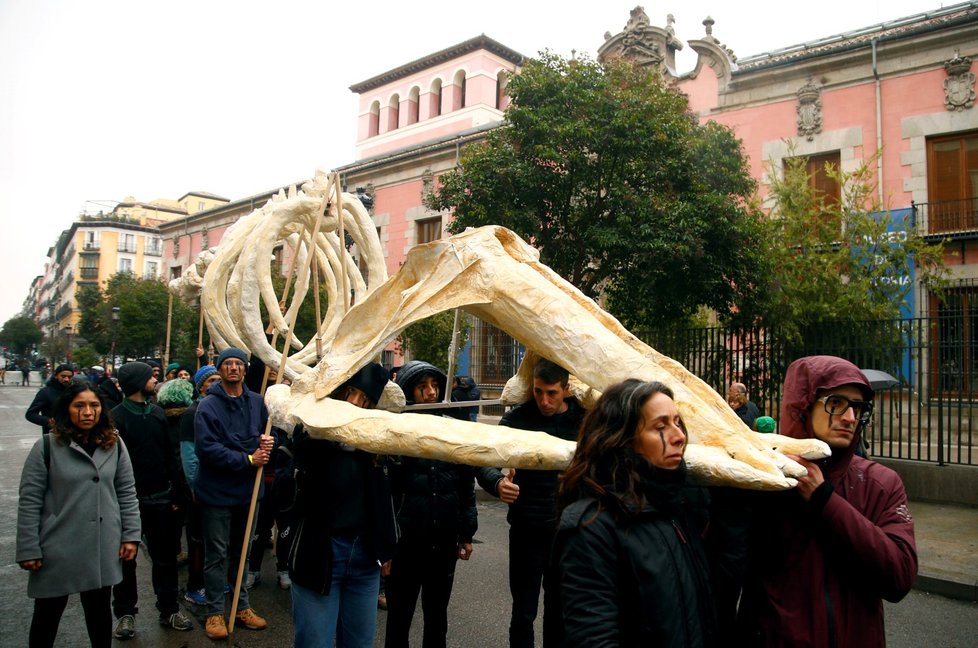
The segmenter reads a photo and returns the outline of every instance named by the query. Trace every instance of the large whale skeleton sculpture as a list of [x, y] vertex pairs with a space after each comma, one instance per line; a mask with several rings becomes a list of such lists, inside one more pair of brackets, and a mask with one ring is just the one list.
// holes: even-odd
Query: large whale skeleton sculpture
[[[587, 297], [539, 261], [539, 252], [503, 227], [483, 227], [412, 248], [399, 272], [388, 279], [379, 237], [367, 211], [353, 195], [336, 191], [333, 177], [320, 172], [299, 190], [284, 192], [228, 229], [217, 250], [206, 251], [170, 289], [186, 298], [198, 293], [211, 338], [219, 349], [234, 345], [255, 354], [271, 367], [279, 367], [282, 354], [267, 341], [260, 308], [263, 303], [273, 329], [292, 343], [284, 371], [293, 384], [269, 387], [265, 398], [275, 425], [291, 430], [299, 422], [314, 436], [343, 442], [372, 452], [435, 458], [463, 464], [538, 469], [565, 468], [576, 445], [544, 434], [417, 413], [401, 414], [405, 395], [390, 382], [376, 410], [364, 410], [327, 396], [390, 344], [405, 327], [440, 312], [458, 308], [504, 330], [527, 347], [526, 358], [503, 390], [502, 402], [516, 404], [529, 399], [533, 366], [540, 357], [550, 358], [571, 371], [573, 392], [587, 405], [603, 390], [626, 377], [661, 381], [673, 389], [677, 405], [691, 435], [686, 457], [691, 474], [702, 482], [765, 490], [792, 488], [806, 469], [784, 455], [792, 454], [815, 460], [830, 454], [827, 445], [815, 439], [801, 440], [750, 431], [716, 392], [680, 364], [643, 343]], [[300, 269], [315, 264], [329, 303], [318, 333], [322, 357], [317, 357], [317, 340], [299, 341], [288, 336], [288, 322], [309, 291], [312, 273], [296, 272], [295, 297], [283, 313], [273, 286], [270, 258], [285, 241], [295, 252], [292, 262]], [[341, 242], [342, 229], [354, 242], [359, 263]]]

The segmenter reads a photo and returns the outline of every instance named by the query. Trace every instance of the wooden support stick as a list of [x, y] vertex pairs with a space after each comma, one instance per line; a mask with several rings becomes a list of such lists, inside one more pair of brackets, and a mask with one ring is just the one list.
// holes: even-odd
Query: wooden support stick
[[[199, 301], [199, 319], [198, 332], [197, 349], [203, 349], [202, 345], [204, 322], [204, 314], [202, 305], [202, 301]], [[201, 356], [197, 356], [197, 369], [199, 370], [201, 366]]]
[[321, 329], [322, 323], [320, 303], [319, 263], [317, 258], [312, 265], [314, 294], [315, 316], [316, 330], [315, 337], [317, 363], [322, 357], [322, 344]]
[[165, 368], [169, 363], [172, 316], [173, 302], [173, 293], [168, 291], [168, 304], [167, 323], [164, 354], [163, 361], [163, 377], [165, 381]]
[[[239, 562], [228, 626], [228, 646], [232, 645], [232, 636], [239, 598], [239, 593], [245, 565], [247, 558], [252, 526], [263, 474], [263, 468], [257, 467]], [[299, 309], [295, 308], [288, 323], [288, 328], [275, 384], [280, 384], [283, 379], [296, 319]], [[313, 257], [311, 246], [317, 239], [323, 219], [323, 210], [320, 209], [312, 232], [310, 249], [304, 271], [308, 276]], [[272, 424], [270, 416], [266, 423], [263, 436], [269, 436]]]
[[350, 297], [346, 269], [346, 256], [345, 231], [342, 207], [341, 186], [339, 173], [334, 174], [335, 193], [336, 199], [335, 203], [336, 207], [338, 223], [338, 229], [340, 245], [340, 285], [342, 298], [340, 304], [341, 307], [339, 312], [341, 317], [347, 312]]
[[457, 351], [460, 322], [461, 309], [456, 308], [454, 316], [453, 331], [449, 349], [448, 366], [448, 378], [446, 382], [445, 394], [443, 396], [443, 401], [447, 403], [451, 402], [451, 394], [454, 377], [454, 370], [455, 358]]

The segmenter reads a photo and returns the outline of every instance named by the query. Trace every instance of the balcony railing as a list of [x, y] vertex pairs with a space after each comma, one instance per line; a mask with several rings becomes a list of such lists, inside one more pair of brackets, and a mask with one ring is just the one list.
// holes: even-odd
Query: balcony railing
[[924, 236], [943, 237], [958, 239], [978, 238], [978, 197], [954, 200], [938, 201], [927, 203], [913, 204], [918, 231]]
[[162, 256], [163, 252], [162, 246], [157, 245], [155, 246], [147, 245], [144, 250], [144, 254], [150, 256]]
[[83, 246], [83, 251], [100, 251], [100, 241], [86, 241]]
[[93, 268], [80, 268], [79, 270], [81, 279], [95, 279], [98, 277], [98, 273], [99, 269], [97, 267]]
[[136, 251], [136, 247], [135, 243], [130, 243], [120, 242], [117, 248], [118, 252], [135, 253]]

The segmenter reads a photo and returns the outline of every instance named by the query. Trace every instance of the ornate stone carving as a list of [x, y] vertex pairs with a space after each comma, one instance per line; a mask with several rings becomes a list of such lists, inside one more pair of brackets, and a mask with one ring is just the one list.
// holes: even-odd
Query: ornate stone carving
[[180, 240], [179, 236], [173, 238], [172, 253], [173, 257], [176, 258], [179, 256], [180, 250]]
[[630, 59], [640, 66], [659, 65], [663, 62], [663, 56], [660, 48], [654, 41], [650, 29], [650, 22], [642, 7], [637, 7], [631, 10], [630, 17], [623, 32], [622, 43], [622, 55]]
[[973, 58], [960, 56], [959, 52], [955, 50], [955, 57], [945, 62], [944, 66], [949, 78], [944, 79], [945, 105], [948, 111], [962, 111], [970, 108], [974, 105], [976, 98], [975, 86], [976, 76], [970, 70]]
[[820, 93], [822, 89], [810, 78], [807, 83], [798, 90], [797, 94], [799, 102], [797, 106], [797, 123], [799, 136], [805, 136], [808, 141], [812, 141], [815, 135], [821, 132], [822, 122]]
[[203, 228], [201, 234], [201, 245], [203, 250], [209, 249], [209, 232], [207, 228]]

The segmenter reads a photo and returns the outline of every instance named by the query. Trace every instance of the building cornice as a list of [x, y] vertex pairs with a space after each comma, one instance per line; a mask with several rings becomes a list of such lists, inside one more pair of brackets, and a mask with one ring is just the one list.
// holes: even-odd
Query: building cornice
[[498, 56], [515, 65], [522, 65], [526, 57], [487, 36], [483, 34], [476, 37], [413, 61], [361, 82], [351, 85], [349, 89], [353, 92], [359, 94], [372, 90], [414, 74], [478, 50], [485, 50]]
[[732, 73], [734, 77], [782, 66], [795, 65], [803, 61], [859, 49], [870, 48], [874, 41], [878, 43], [916, 37], [930, 32], [978, 23], [978, 1], [972, 1], [879, 24], [809, 42], [786, 47], [766, 53], [740, 58], [737, 67]]

